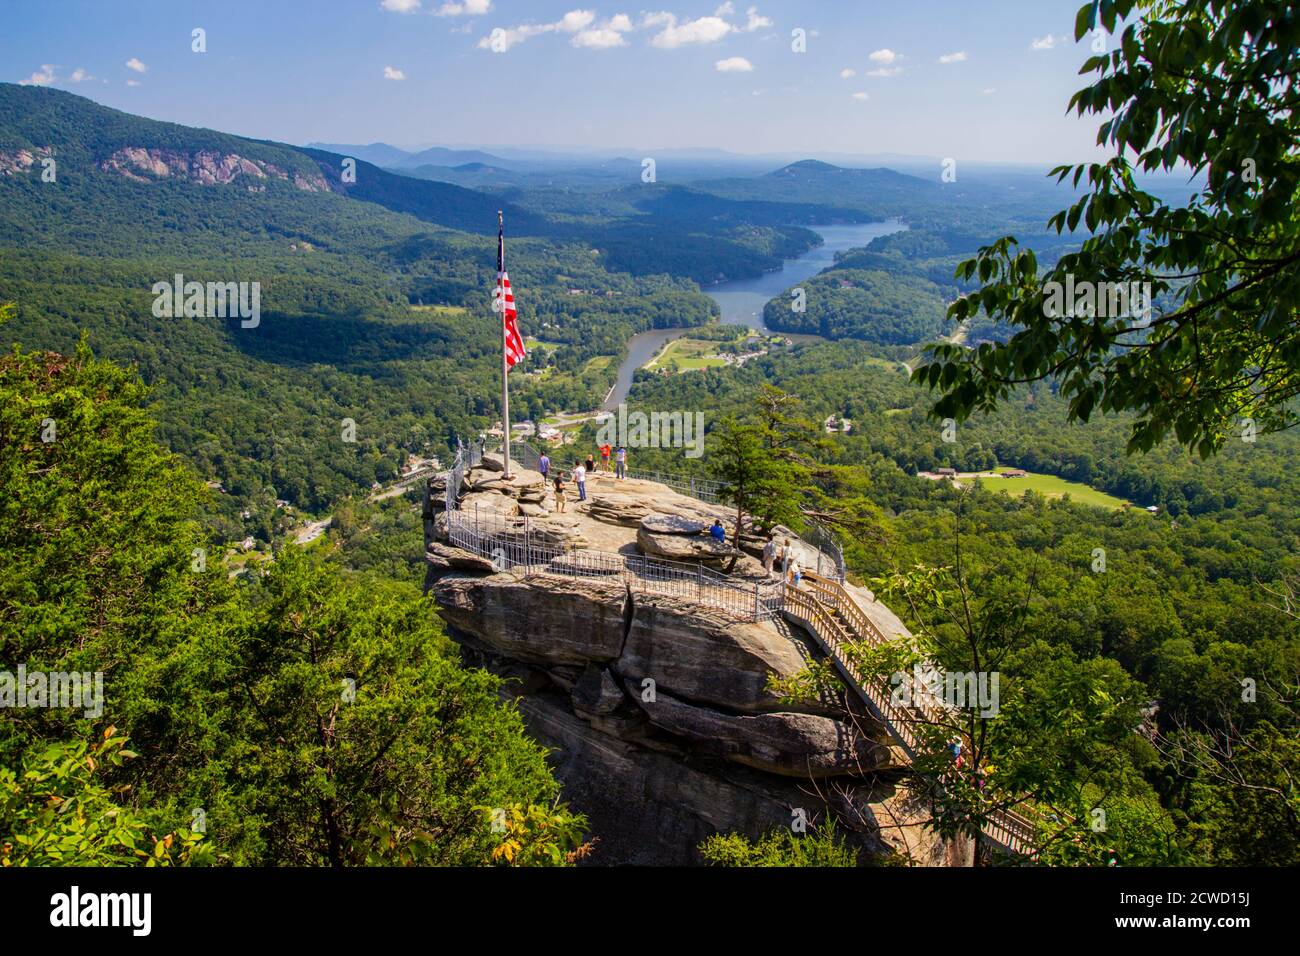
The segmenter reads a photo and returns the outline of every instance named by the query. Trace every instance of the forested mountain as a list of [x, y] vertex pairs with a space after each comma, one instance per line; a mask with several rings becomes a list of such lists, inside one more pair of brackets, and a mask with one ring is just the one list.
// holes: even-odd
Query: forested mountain
[[[238, 512], [252, 510], [254, 533], [269, 540], [267, 502], [278, 497], [312, 510], [394, 474], [406, 453], [442, 450], [452, 435], [472, 435], [493, 419], [498, 346], [488, 305], [494, 277], [496, 209], [506, 209], [510, 256], [524, 331], [562, 347], [529, 360], [546, 375], [518, 377], [515, 409], [524, 415], [595, 406], [613, 381], [611, 362], [636, 330], [705, 323], [715, 310], [689, 279], [756, 274], [815, 242], [811, 232], [744, 224], [740, 216], [709, 224], [638, 211], [625, 227], [608, 218], [583, 223], [518, 209], [499, 198], [445, 184], [409, 179], [358, 161], [355, 182], [345, 181], [341, 156], [140, 119], [49, 88], [0, 86], [0, 299], [19, 306], [5, 333], [30, 348], [72, 349], [83, 334], [98, 354], [135, 365], [155, 390], [164, 438], [231, 493], [224, 504], [229, 534], [242, 536]], [[192, 280], [260, 283], [261, 319], [254, 329], [231, 320], [154, 318], [152, 286], [179, 273]], [[356, 444], [340, 442], [344, 418], [357, 422]]]

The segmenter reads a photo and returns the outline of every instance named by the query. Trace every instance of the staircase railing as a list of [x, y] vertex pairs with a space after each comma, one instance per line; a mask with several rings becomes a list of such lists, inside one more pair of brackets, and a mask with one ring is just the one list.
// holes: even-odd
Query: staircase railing
[[[808, 586], [806, 591], [788, 587], [785, 591], [785, 609], [794, 617], [807, 625], [819, 638], [837, 670], [878, 719], [883, 721], [911, 759], [915, 759], [919, 740], [916, 729], [919, 725], [941, 723], [951, 708], [923, 700], [902, 708], [894, 704], [888, 686], [879, 678], [865, 678], [843, 649], [846, 642], [863, 642], [877, 647], [888, 640], [847, 590], [837, 582], [809, 573], [804, 579]], [[989, 813], [981, 831], [990, 841], [1012, 852], [1032, 857], [1038, 853], [1038, 828], [1031, 816], [1008, 809], [995, 809]], [[838, 613], [847, 626], [841, 625], [830, 609]]]
[[[495, 567], [568, 577], [616, 578], [635, 590], [675, 595], [724, 610], [746, 620], [759, 621], [784, 613], [804, 625], [818, 641], [842, 678], [897, 740], [912, 760], [918, 749], [917, 725], [938, 722], [945, 717], [944, 709], [923, 701], [904, 708], [893, 704], [888, 686], [880, 679], [862, 675], [846, 650], [846, 645], [863, 641], [875, 647], [889, 641], [844, 587], [843, 554], [833, 536], [818, 525], [823, 544], [834, 545], [835, 575], [806, 571], [803, 577], [804, 589], [795, 588], [780, 580], [744, 582], [698, 565], [544, 543], [536, 539], [529, 520], [477, 513], [471, 518], [457, 507], [465, 472], [480, 463], [486, 447], [482, 442], [466, 448], [458, 439], [456, 458], [446, 474], [446, 509], [450, 543], [493, 561]], [[1038, 853], [1037, 827], [1029, 816], [1005, 809], [990, 812], [982, 834], [997, 846], [1031, 857]], [[512, 458], [525, 468], [536, 469], [539, 456], [530, 444], [512, 442]], [[711, 489], [694, 483], [704, 481], [676, 475], [677, 491], [684, 482], [692, 495], [705, 501]], [[673, 486], [656, 472], [651, 480]]]

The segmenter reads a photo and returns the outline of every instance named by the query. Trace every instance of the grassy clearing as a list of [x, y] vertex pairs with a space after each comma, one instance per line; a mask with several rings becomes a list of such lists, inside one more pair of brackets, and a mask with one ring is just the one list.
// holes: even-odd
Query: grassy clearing
[[548, 342], [531, 337], [525, 337], [525, 348], [530, 352], [543, 351], [548, 353], [552, 352], [561, 347], [561, 343]]
[[442, 315], [451, 315], [456, 316], [468, 314], [468, 310], [461, 306], [443, 305], [438, 305], [412, 305], [409, 307], [412, 311]]
[[728, 363], [716, 353], [718, 343], [685, 337], [671, 341], [645, 368], [656, 368], [666, 366], [674, 361], [680, 371], [686, 371], [714, 367], [723, 367]]
[[[1084, 504], [1112, 509], [1123, 508], [1128, 502], [1092, 488], [1084, 484], [1070, 481], [1054, 476], [1029, 472], [1024, 478], [994, 478], [982, 479], [986, 488], [1018, 496], [1031, 489], [1048, 497], [1059, 498], [1068, 493], [1072, 501]], [[1000, 474], [1011, 469], [1005, 465], [995, 469]]]

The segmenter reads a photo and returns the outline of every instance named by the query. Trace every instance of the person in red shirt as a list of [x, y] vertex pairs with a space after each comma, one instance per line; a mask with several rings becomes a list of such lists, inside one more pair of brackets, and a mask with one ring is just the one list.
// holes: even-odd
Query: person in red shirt
[[611, 456], [612, 448], [607, 442], [600, 447], [603, 470], [606, 474], [610, 473], [611, 467]]

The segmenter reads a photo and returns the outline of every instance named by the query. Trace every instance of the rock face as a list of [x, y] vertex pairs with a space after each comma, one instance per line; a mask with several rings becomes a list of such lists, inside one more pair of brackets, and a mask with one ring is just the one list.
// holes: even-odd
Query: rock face
[[862, 773], [892, 766], [892, 752], [888, 747], [877, 745], [841, 722], [822, 716], [797, 713], [774, 713], [749, 716], [728, 714], [708, 708], [693, 706], [661, 693], [651, 702], [643, 702], [642, 706], [651, 724], [691, 741], [696, 749], [772, 773], [803, 779]]
[[644, 554], [669, 560], [701, 562], [711, 567], [721, 567], [729, 562], [730, 557], [736, 554], [736, 550], [725, 543], [718, 542], [706, 534], [689, 535], [672, 533], [668, 534], [654, 533], [643, 526], [639, 527], [636, 540], [639, 548]]
[[100, 169], [139, 182], [149, 182], [161, 179], [185, 179], [205, 185], [228, 184], [241, 177], [256, 180], [277, 179], [290, 181], [300, 190], [311, 192], [327, 192], [329, 187], [324, 177], [317, 172], [286, 171], [269, 162], [248, 159], [233, 153], [223, 153], [212, 150], [185, 151], [138, 147], [127, 147], [118, 150], [99, 163]]
[[52, 157], [53, 153], [52, 147], [46, 146], [34, 150], [22, 149], [0, 150], [0, 176], [9, 176], [27, 172], [39, 161]]
[[[440, 511], [445, 487], [431, 480], [426, 510], [430, 590], [468, 660], [510, 678], [502, 693], [517, 701], [532, 734], [552, 749], [551, 761], [569, 803], [587, 815], [598, 842], [592, 863], [699, 863], [697, 845], [714, 832], [742, 832], [752, 837], [789, 824], [796, 809], [815, 821], [833, 810], [849, 837], [874, 854], [906, 850], [917, 863], [942, 864], [943, 844], [918, 826], [922, 815], [896, 787], [899, 758], [883, 728], [867, 715], [847, 716], [843, 695], [791, 707], [769, 688], [769, 680], [794, 676], [820, 655], [809, 636], [781, 621], [752, 622], [680, 597], [645, 591], [633, 578], [610, 574], [572, 577], [554, 571], [584, 565], [568, 551], [549, 564], [501, 570], [482, 555], [469, 553], [446, 542], [448, 516]], [[529, 473], [506, 486], [493, 487], [501, 473], [485, 467], [468, 475], [460, 514], [492, 512], [502, 541], [581, 540], [610, 556], [659, 553], [659, 538], [686, 543], [696, 561], [724, 554], [692, 549], [716, 543], [692, 532], [713, 522], [709, 506], [694, 501], [678, 510], [674, 494], [661, 486], [621, 488], [611, 480], [589, 482], [592, 501], [563, 514], [526, 520], [518, 515], [535, 483]]]
[[624, 640], [624, 603], [627, 589], [621, 584], [547, 577], [544, 588], [533, 586], [511, 574], [496, 574], [486, 577], [459, 575], [444, 576], [432, 589], [447, 622], [509, 659], [541, 665], [562, 664], [612, 663], [621, 656]]

